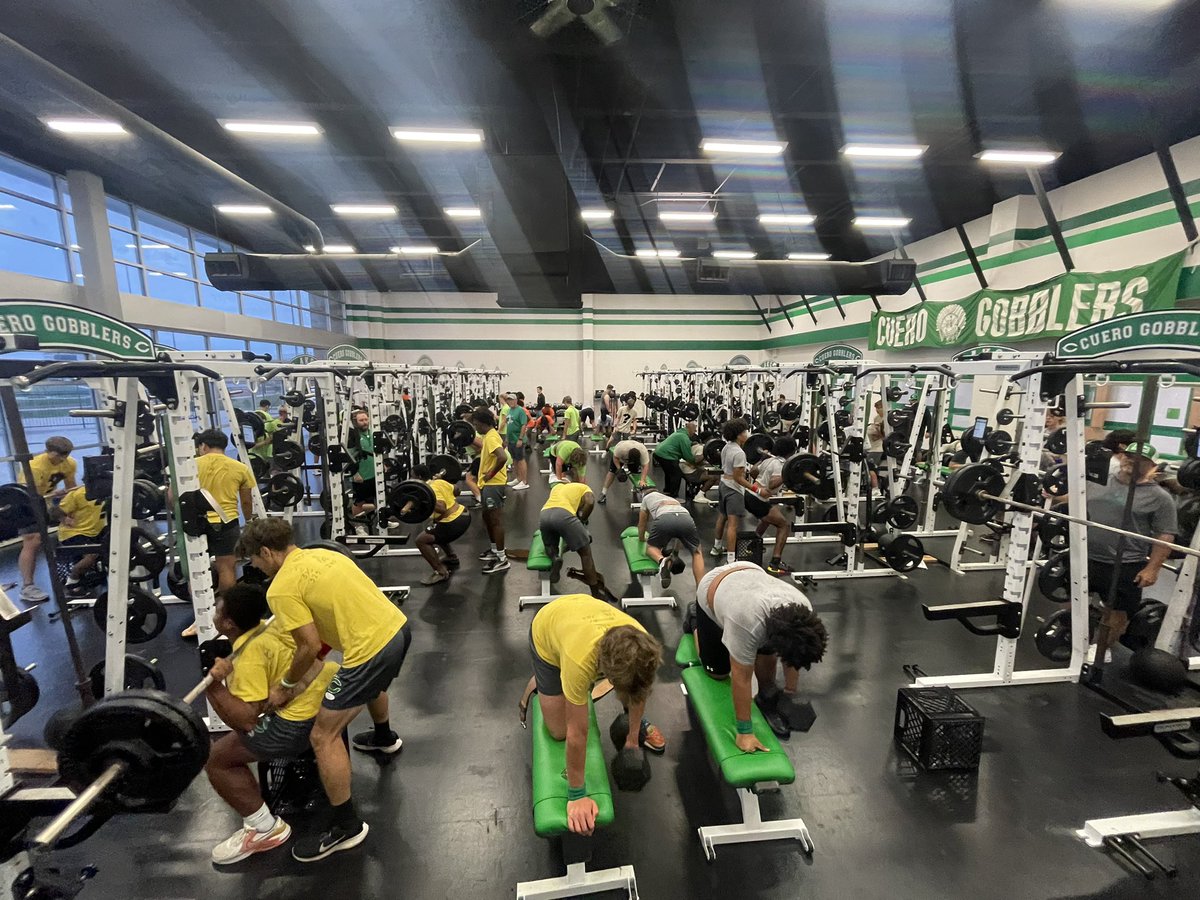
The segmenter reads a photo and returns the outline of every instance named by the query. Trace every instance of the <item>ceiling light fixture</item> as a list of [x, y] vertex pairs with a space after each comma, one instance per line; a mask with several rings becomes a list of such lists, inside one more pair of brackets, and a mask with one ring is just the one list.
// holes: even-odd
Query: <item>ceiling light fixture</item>
[[758, 218], [760, 224], [767, 225], [793, 225], [806, 226], [815, 223], [815, 216], [808, 214], [760, 214]]
[[581, 210], [581, 218], [585, 221], [592, 221], [611, 220], [614, 215], [613, 210], [605, 208], [585, 208]]
[[336, 214], [344, 216], [364, 216], [368, 217], [379, 216], [393, 216], [397, 214], [397, 206], [383, 204], [333, 204], [330, 208]]
[[662, 249], [658, 250], [650, 248], [645, 248], [636, 250], [636, 256], [643, 258], [662, 258], [666, 259], [680, 257], [680, 251], [673, 249]]
[[1045, 165], [1053, 162], [1062, 154], [1058, 152], [1043, 150], [986, 150], [976, 155], [978, 159], [983, 163], [1006, 165], [1035, 166]]
[[792, 252], [787, 255], [787, 260], [800, 261], [822, 261], [831, 259], [830, 254], [818, 252]]
[[119, 122], [99, 119], [54, 119], [42, 119], [44, 125], [52, 130], [67, 134], [107, 136], [128, 134], [126, 130]]
[[269, 216], [274, 215], [274, 211], [268, 206], [262, 205], [220, 204], [215, 207], [218, 212], [228, 215], [251, 216]]
[[911, 218], [905, 217], [870, 216], [858, 216], [852, 221], [855, 226], [866, 229], [875, 229], [892, 230], [905, 227], [911, 222]]
[[446, 207], [443, 211], [448, 217], [458, 219], [463, 219], [482, 218], [481, 210], [477, 207]]
[[750, 155], [781, 155], [787, 146], [786, 142], [713, 139], [706, 139], [701, 142], [701, 150], [710, 153], [724, 153]]
[[712, 223], [716, 216], [716, 212], [706, 211], [659, 211], [659, 219], [666, 222], [685, 222]]
[[398, 254], [409, 255], [422, 255], [427, 256], [436, 255], [440, 252], [436, 246], [428, 245], [414, 245], [410, 246], [394, 246], [390, 248], [390, 252]]
[[219, 120], [223, 128], [232, 133], [247, 134], [266, 136], [318, 136], [322, 133], [322, 129], [314, 123], [302, 122], [269, 122], [230, 120]]
[[[353, 246], [346, 244], [325, 244], [323, 248], [320, 252], [330, 254], [352, 254], [357, 252]], [[305, 245], [304, 248], [308, 253], [318, 253], [314, 245]]]
[[927, 149], [925, 145], [875, 144], [865, 144], [851, 143], [844, 146], [841, 151], [843, 155], [848, 157], [881, 159], [904, 160], [916, 159], [922, 156]]
[[14, 204], [4, 203], [0, 203], [0, 210], [14, 210], [17, 208]]
[[736, 260], [747, 260], [756, 258], [757, 253], [753, 251], [735, 250], [715, 250], [712, 254], [713, 258]]
[[403, 142], [438, 143], [477, 145], [483, 143], [483, 135], [481, 131], [473, 129], [459, 129], [443, 130], [427, 129], [393, 128], [392, 133], [395, 139]]

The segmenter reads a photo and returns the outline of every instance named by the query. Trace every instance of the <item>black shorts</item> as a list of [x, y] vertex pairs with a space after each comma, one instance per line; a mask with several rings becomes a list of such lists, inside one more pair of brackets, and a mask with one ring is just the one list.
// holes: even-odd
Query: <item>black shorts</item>
[[240, 537], [240, 524], [237, 520], [226, 523], [208, 523], [206, 532], [208, 552], [213, 557], [231, 556], [235, 555], [236, 546]]
[[353, 668], [341, 667], [327, 687], [322, 705], [324, 709], [343, 710], [364, 705], [386, 690], [399, 674], [411, 641], [411, 632], [407, 621], [374, 657]]
[[468, 465], [467, 472], [477, 480], [479, 476], [480, 457], [474, 457]]
[[757, 518], [761, 520], [770, 514], [772, 508], [770, 504], [752, 491], [747, 490], [744, 495], [744, 505], [747, 512]]
[[471, 516], [469, 512], [465, 511], [451, 522], [439, 522], [428, 526], [425, 530], [433, 536], [435, 543], [442, 545], [448, 545], [464, 535], [467, 531], [471, 523]]
[[[707, 672], [714, 677], [727, 677], [731, 671], [731, 659], [728, 649], [723, 643], [723, 630], [705, 610], [700, 609], [698, 600], [693, 616], [696, 623], [697, 651], [702, 664]], [[757, 653], [761, 656], [775, 655], [775, 651], [770, 645], [759, 646]]]
[[[1135, 576], [1145, 565], [1144, 561], [1122, 563], [1118, 568], [1116, 591], [1111, 608], [1132, 615], [1137, 611], [1143, 600], [1142, 589], [1134, 580]], [[1098, 594], [1107, 606], [1113, 577], [1114, 564], [1088, 559], [1088, 577], [1089, 591]]]
[[[632, 474], [640, 474], [642, 467], [641, 462], [639, 458], [631, 458], [625, 464], [624, 468]], [[609, 453], [609, 471], [615, 474], [619, 472], [620, 468], [617, 464], [615, 455]]]
[[374, 478], [361, 481], [352, 481], [353, 498], [355, 503], [376, 503], [376, 482]]

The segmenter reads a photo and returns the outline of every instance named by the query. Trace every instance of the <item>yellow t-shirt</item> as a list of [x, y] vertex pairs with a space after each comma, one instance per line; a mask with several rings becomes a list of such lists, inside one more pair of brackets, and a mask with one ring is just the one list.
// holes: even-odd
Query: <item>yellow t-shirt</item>
[[447, 511], [444, 517], [436, 520], [439, 523], [447, 523], [457, 520], [466, 509], [458, 502], [454, 486], [443, 479], [434, 479], [426, 483], [433, 489], [437, 500], [445, 504]]
[[354, 561], [340, 552], [321, 549], [297, 549], [290, 553], [268, 587], [267, 601], [281, 626], [287, 633], [309, 623], [315, 624], [320, 640], [343, 653], [343, 668], [353, 668], [369, 660], [394, 637], [407, 620], [406, 616], [390, 602]]
[[495, 453], [503, 448], [503, 443], [499, 431], [494, 429], [483, 435], [480, 456], [480, 472], [478, 483], [481, 487], [485, 486], [506, 485], [508, 480], [508, 462], [489, 480], [484, 480], [484, 476], [493, 464], [493, 460]]
[[[74, 479], [77, 471], [77, 464], [73, 457], [66, 457], [59, 463], [52, 462], [49, 453], [44, 452], [33, 456], [30, 461], [30, 467], [33, 473], [35, 490], [40, 495], [46, 495], [60, 488], [67, 478]], [[23, 468], [17, 467], [19, 480], [24, 483]], [[58, 483], [51, 484], [54, 475], [59, 475]]]
[[581, 428], [581, 418], [579, 410], [572, 405], [568, 405], [564, 412], [564, 416], [566, 423], [565, 436], [569, 437], [573, 435], [578, 434]]
[[569, 460], [571, 455], [577, 450], [581, 449], [581, 445], [575, 441], [569, 440], [561, 440], [553, 446], [552, 454], [566, 464]]
[[74, 525], [60, 524], [58, 534], [59, 541], [65, 541], [76, 536], [95, 537], [102, 532], [106, 524], [103, 508], [100, 503], [87, 500], [85, 487], [81, 486], [67, 492], [59, 504], [59, 509], [74, 520]]
[[[271, 687], [279, 683], [286, 675], [292, 663], [296, 648], [294, 640], [275, 620], [259, 633], [248, 632], [238, 637], [232, 646], [235, 652], [244, 647], [234, 661], [234, 668], [225, 685], [233, 696], [248, 703], [256, 703], [267, 699]], [[325, 689], [339, 669], [336, 663], [327, 662], [318, 675], [307, 688], [277, 714], [288, 721], [303, 722], [315, 717], [320, 708]]]
[[[255, 482], [252, 472], [246, 464], [220, 453], [211, 452], [197, 457], [196, 461], [199, 474], [200, 487], [211, 494], [230, 521], [238, 520], [239, 493], [244, 488], [251, 488]], [[215, 512], [208, 512], [208, 521], [215, 524], [221, 522], [221, 517]]]
[[548, 499], [542, 509], [563, 509], [573, 514], [577, 514], [582, 500], [591, 490], [587, 484], [582, 482], [561, 482], [553, 486]]
[[575, 705], [587, 705], [593, 685], [601, 675], [597, 670], [597, 645], [612, 627], [631, 625], [645, 632], [640, 623], [614, 606], [585, 594], [573, 594], [558, 598], [545, 605], [535, 616], [532, 623], [532, 636], [535, 650], [541, 659], [559, 669], [565, 699]]

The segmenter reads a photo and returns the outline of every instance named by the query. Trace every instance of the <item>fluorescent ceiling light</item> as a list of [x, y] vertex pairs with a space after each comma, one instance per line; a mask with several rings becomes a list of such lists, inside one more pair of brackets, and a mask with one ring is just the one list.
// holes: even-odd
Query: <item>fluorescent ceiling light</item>
[[410, 255], [434, 255], [439, 254], [438, 247], [430, 245], [415, 245], [411, 246], [394, 246], [390, 248], [390, 252], [399, 254]]
[[1054, 162], [1061, 154], [1057, 152], [1042, 150], [986, 150], [977, 155], [978, 160], [986, 163], [1008, 165], [1044, 165]]
[[0, 210], [13, 210], [17, 208], [14, 204], [4, 203], [0, 203]]
[[346, 216], [395, 216], [398, 208], [392, 205], [350, 204], [333, 204], [330, 209], [336, 214]]
[[786, 142], [770, 141], [755, 141], [712, 139], [705, 138], [700, 145], [703, 152], [757, 155], [781, 155], [787, 146]]
[[607, 208], [585, 208], [581, 210], [581, 218], [586, 221], [591, 221], [608, 220], [612, 219], [614, 214], [612, 210]]
[[228, 131], [235, 133], [276, 136], [316, 136], [322, 133], [321, 128], [314, 123], [300, 122], [261, 122], [253, 121], [221, 120], [220, 124]]
[[42, 119], [44, 125], [53, 130], [68, 134], [93, 135], [122, 135], [127, 133], [125, 128], [118, 122], [109, 120], [95, 119], [59, 119]]
[[795, 261], [822, 261], [830, 259], [830, 254], [818, 252], [794, 252], [787, 255], [787, 259]]
[[768, 225], [797, 225], [804, 226], [813, 224], [815, 221], [815, 216], [808, 214], [760, 214], [758, 219], [761, 224]]
[[649, 248], [636, 250], [636, 256], [644, 258], [676, 258], [680, 256], [680, 251], [673, 249], [663, 249], [657, 250]]
[[858, 227], [868, 229], [897, 229], [905, 227], [912, 221], [907, 217], [866, 216], [858, 216], [853, 220], [853, 224]]
[[449, 217], [460, 219], [481, 218], [481, 210], [477, 207], [446, 207], [443, 212]]
[[712, 222], [716, 216], [715, 212], [707, 211], [659, 211], [659, 217], [662, 221], [677, 222], [699, 222], [701, 223]]
[[473, 129], [433, 129], [393, 128], [392, 133], [396, 140], [407, 142], [466, 144], [481, 144], [483, 140], [483, 135], [481, 131]]
[[229, 215], [258, 216], [270, 216], [275, 214], [269, 206], [260, 205], [220, 204], [215, 207], [218, 212]]
[[732, 250], [715, 250], [712, 254], [714, 258], [722, 259], [743, 260], [754, 259], [757, 255], [754, 251]]
[[928, 147], [923, 145], [875, 144], [847, 144], [842, 149], [842, 155], [850, 157], [884, 159], [910, 160], [921, 157]]
[[161, 277], [163, 273], [157, 272], [149, 271], [145, 273], [150, 277]]
[[[357, 252], [353, 246], [345, 244], [325, 244], [321, 252], [324, 253], [347, 254], [352, 254]], [[304, 248], [307, 252], [312, 253], [318, 252], [314, 245], [305, 245]]]

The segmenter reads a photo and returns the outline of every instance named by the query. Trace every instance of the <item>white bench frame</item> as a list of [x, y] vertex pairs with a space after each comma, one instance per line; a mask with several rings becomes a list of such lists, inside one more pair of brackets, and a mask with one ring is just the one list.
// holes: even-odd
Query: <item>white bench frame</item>
[[576, 896], [624, 889], [631, 900], [638, 900], [635, 872], [631, 865], [587, 872], [585, 863], [568, 864], [566, 875], [529, 882], [518, 882], [516, 889], [517, 900], [559, 900]]
[[540, 590], [539, 595], [524, 595], [519, 597], [517, 609], [522, 610], [528, 606], [540, 606], [566, 595], [553, 594], [551, 590], [550, 573], [546, 571], [531, 570], [527, 571], [536, 571], [539, 576]]
[[642, 597], [621, 597], [621, 603], [622, 609], [645, 606], [650, 607], [665, 606], [671, 608], [677, 608], [677, 601], [673, 595], [655, 595], [652, 579], [657, 578], [657, 574], [643, 574], [636, 576], [642, 591]]

